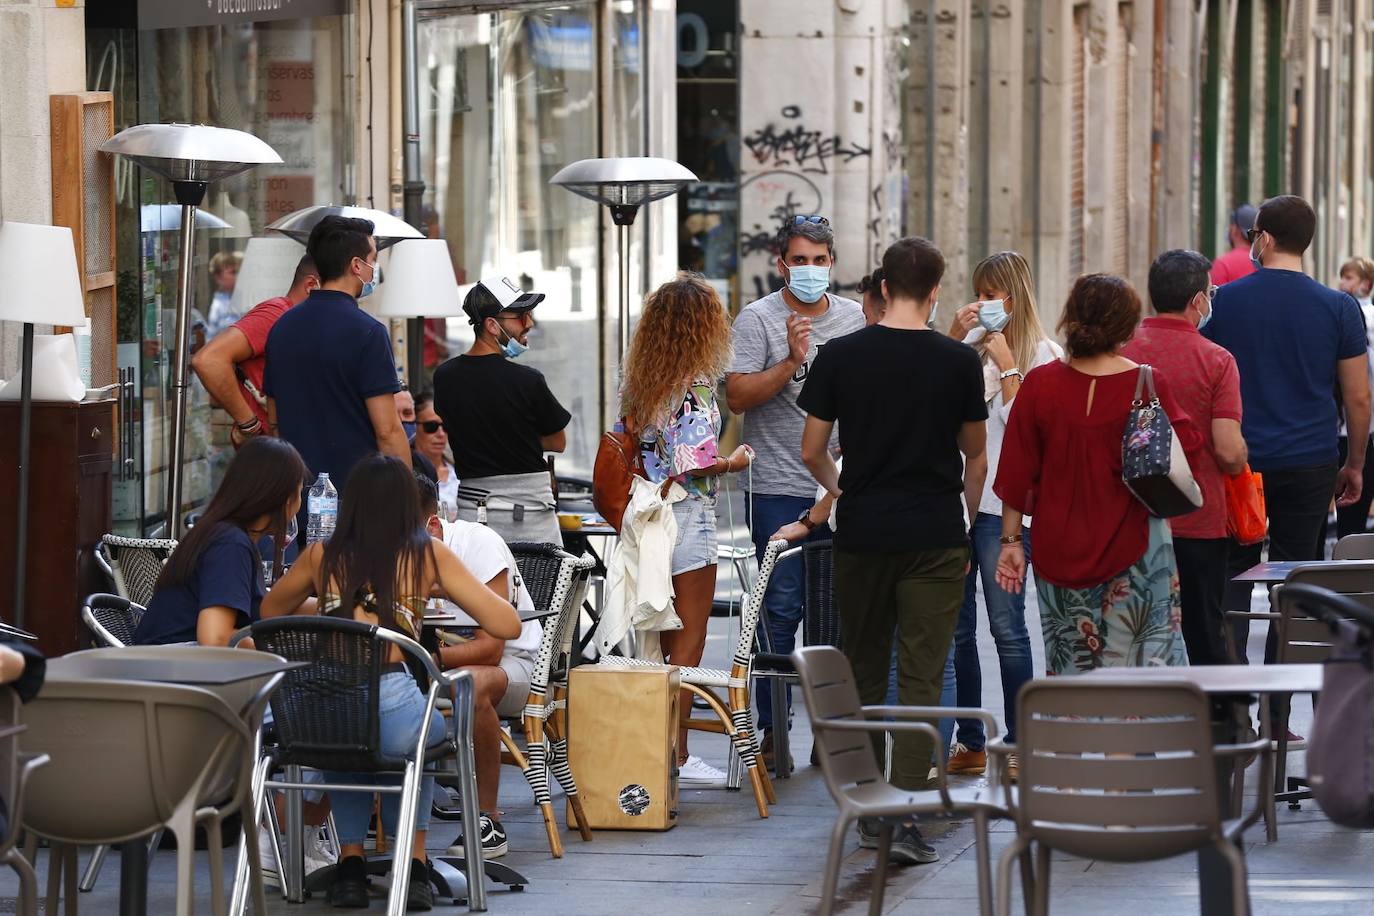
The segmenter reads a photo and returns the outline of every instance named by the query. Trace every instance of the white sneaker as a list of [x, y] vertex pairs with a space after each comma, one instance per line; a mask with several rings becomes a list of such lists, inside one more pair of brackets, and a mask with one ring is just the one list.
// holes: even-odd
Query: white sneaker
[[260, 827], [258, 833], [259, 863], [263, 881], [265, 886], [276, 888], [280, 888], [280, 879], [277, 869], [277, 864], [272, 849], [270, 835], [266, 827]]
[[[307, 876], [320, 869], [337, 864], [337, 854], [325, 833], [325, 828], [321, 827], [306, 826], [303, 831], [304, 861], [304, 872]], [[260, 827], [259, 832], [259, 861], [264, 884], [273, 887], [280, 887], [280, 878], [272, 851], [269, 834], [265, 827]], [[283, 854], [285, 854], [284, 841], [279, 839]]]
[[721, 770], [714, 767], [695, 755], [690, 755], [687, 759], [679, 768], [679, 786], [704, 788], [725, 786], [726, 774]]

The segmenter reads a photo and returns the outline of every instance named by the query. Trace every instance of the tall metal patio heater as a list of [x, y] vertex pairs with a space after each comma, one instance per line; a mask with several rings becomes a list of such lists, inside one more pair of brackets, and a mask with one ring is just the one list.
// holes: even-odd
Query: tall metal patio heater
[[[648, 157], [588, 158], [566, 165], [550, 179], [550, 184], [562, 186], [573, 193], [609, 208], [613, 222], [618, 228], [619, 268], [619, 359], [623, 361], [629, 340], [629, 232], [641, 205], [674, 195], [687, 184], [699, 180], [694, 173], [679, 163], [668, 159]], [[605, 308], [598, 308], [599, 395], [603, 415], [607, 404], [606, 372]], [[604, 415], [601, 419], [603, 428], [608, 420]]]
[[384, 211], [355, 206], [346, 206], [329, 204], [307, 207], [280, 218], [269, 225], [267, 229], [287, 236], [305, 245], [315, 225], [327, 216], [334, 215], [350, 218], [360, 218], [370, 220], [374, 225], [374, 238], [379, 251], [384, 250], [402, 240], [424, 238], [423, 233], [403, 220]]
[[174, 410], [168, 473], [168, 538], [180, 538], [183, 449], [192, 279], [193, 239], [197, 212], [210, 183], [229, 178], [261, 164], [280, 164], [282, 158], [262, 140], [245, 132], [208, 125], [172, 124], [141, 124], [123, 130], [102, 145], [100, 151], [123, 156], [171, 182], [181, 213], [175, 337], [176, 354], [173, 366]]

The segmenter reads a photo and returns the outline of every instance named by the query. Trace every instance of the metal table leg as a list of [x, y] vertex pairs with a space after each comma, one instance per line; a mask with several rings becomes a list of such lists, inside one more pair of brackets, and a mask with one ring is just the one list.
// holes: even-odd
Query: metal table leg
[[[300, 789], [285, 790], [285, 846], [282, 878], [288, 902], [299, 903], [305, 901], [303, 845], [303, 797]], [[301, 767], [289, 765], [286, 769], [286, 782], [300, 783], [302, 779]]]
[[121, 844], [120, 897], [120, 916], [147, 916], [147, 880], [149, 856], [147, 841], [143, 839], [136, 839]]
[[[1231, 867], [1225, 856], [1213, 846], [1207, 846], [1198, 851], [1198, 861], [1200, 912], [1204, 914], [1233, 913], [1235, 905]], [[1223, 821], [1239, 816], [1240, 812], [1233, 810], [1233, 794], [1230, 790], [1232, 778], [1244, 778], [1238, 758], [1218, 756], [1216, 760], [1217, 794]], [[1241, 744], [1245, 735], [1235, 716], [1225, 716], [1223, 720], [1213, 722], [1214, 744]], [[1240, 843], [1242, 856], [1245, 848]]]

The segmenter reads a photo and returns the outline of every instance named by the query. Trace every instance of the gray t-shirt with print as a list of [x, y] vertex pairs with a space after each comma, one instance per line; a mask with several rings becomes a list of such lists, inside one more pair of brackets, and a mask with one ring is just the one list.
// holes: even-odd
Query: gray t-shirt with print
[[[819, 347], [834, 338], [854, 332], [864, 326], [863, 312], [858, 302], [828, 293], [829, 307], [824, 314], [812, 319], [809, 351], [805, 361], [776, 396], [745, 413], [742, 438], [756, 453], [749, 484], [755, 494], [812, 497], [816, 484], [801, 458], [801, 442], [806, 413], [797, 406], [797, 399]], [[792, 312], [779, 290], [743, 307], [734, 323], [732, 373], [751, 373], [765, 370], [787, 359], [787, 318]], [[838, 441], [832, 437], [832, 449]]]

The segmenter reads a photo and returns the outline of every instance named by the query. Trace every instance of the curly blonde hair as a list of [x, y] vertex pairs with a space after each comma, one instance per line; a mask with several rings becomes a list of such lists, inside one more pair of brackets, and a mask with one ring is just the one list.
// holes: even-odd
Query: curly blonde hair
[[692, 383], [703, 378], [714, 385], [724, 375], [731, 356], [731, 328], [728, 316], [716, 291], [700, 274], [683, 272], [648, 295], [626, 357], [621, 399], [621, 414], [641, 429], [662, 424]]

